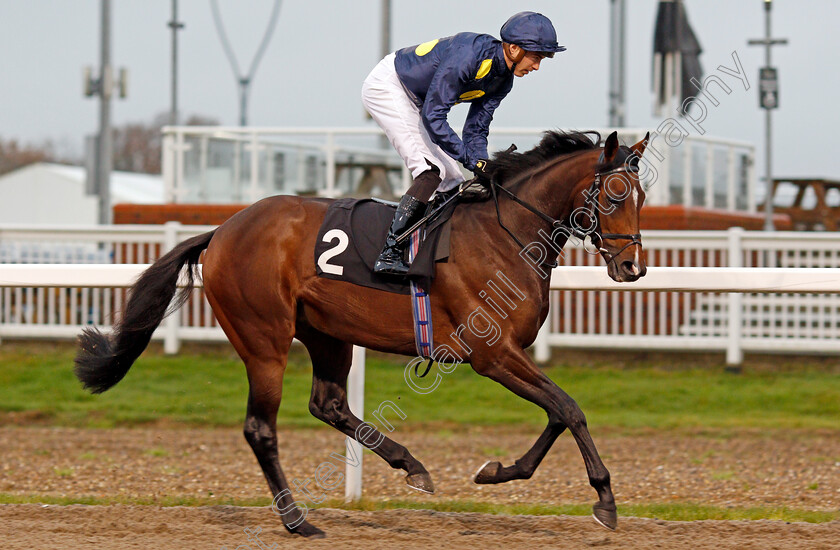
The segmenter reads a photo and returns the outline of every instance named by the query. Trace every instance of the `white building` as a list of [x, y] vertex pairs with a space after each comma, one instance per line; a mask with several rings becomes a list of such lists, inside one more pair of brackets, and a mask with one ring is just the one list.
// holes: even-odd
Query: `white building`
[[[21, 224], [80, 225], [95, 225], [98, 220], [98, 197], [86, 194], [86, 168], [46, 163], [36, 163], [0, 176], [0, 224], [17, 223]], [[124, 203], [159, 204], [163, 202], [164, 190], [162, 176], [115, 171], [110, 176], [111, 204]]]

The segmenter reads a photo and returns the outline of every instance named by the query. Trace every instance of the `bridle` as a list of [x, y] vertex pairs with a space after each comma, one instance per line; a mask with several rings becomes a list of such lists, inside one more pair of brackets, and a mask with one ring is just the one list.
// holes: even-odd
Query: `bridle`
[[[608, 257], [606, 264], [610, 263], [626, 249], [635, 245], [642, 246], [641, 239], [641, 234], [600, 233], [600, 210], [594, 204], [601, 189], [602, 176], [608, 176], [621, 173], [638, 173], [638, 168], [623, 161], [620, 166], [606, 172], [597, 172], [588, 193], [585, 204], [589, 209], [590, 218], [595, 217], [597, 231], [592, 231], [588, 233], [584, 233], [577, 229], [576, 237], [584, 240], [585, 236], [589, 235], [591, 240], [593, 235], [597, 235], [601, 245], [607, 240], [628, 240], [629, 242], [613, 254], [601, 246], [597, 247], [598, 251]], [[616, 200], [607, 192], [608, 201], [613, 204], [619, 204], [622, 200]], [[603, 162], [604, 156], [602, 152], [598, 163]]]
[[[585, 205], [587, 218], [596, 220], [594, 226], [588, 231], [583, 231], [573, 223], [569, 224], [564, 221], [553, 218], [518, 197], [512, 192], [495, 181], [491, 181], [490, 189], [495, 205], [498, 223], [530, 257], [529, 248], [501, 221], [498, 198], [497, 189], [505, 193], [512, 200], [550, 224], [553, 229], [561, 228], [582, 241], [588, 236], [592, 239], [592, 235], [598, 235], [599, 242], [598, 251], [608, 257], [606, 263], [608, 265], [625, 250], [631, 246], [637, 245], [641, 247], [641, 234], [601, 233], [599, 211], [594, 202], [600, 193], [602, 184], [602, 177], [608, 176], [620, 173], [638, 173], [638, 168], [623, 161], [621, 165], [606, 172], [596, 171], [595, 176], [586, 196]], [[630, 241], [617, 252], [611, 253], [602, 246], [605, 240], [626, 240]], [[542, 266], [553, 269], [559, 265], [556, 260], [552, 262], [541, 262]], [[599, 157], [599, 164], [604, 163], [604, 152]], [[607, 194], [610, 201], [616, 205], [615, 200]]]

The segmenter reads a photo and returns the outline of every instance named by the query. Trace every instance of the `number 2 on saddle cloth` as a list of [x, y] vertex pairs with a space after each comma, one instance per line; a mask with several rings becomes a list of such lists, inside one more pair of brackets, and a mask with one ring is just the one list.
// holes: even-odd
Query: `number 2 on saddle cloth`
[[411, 295], [415, 334], [418, 356], [431, 357], [434, 349], [430, 301], [428, 291], [435, 274], [435, 262], [446, 261], [449, 255], [450, 218], [457, 201], [453, 200], [445, 203], [426, 224], [412, 232], [408, 249], [408, 259], [411, 266], [406, 280], [398, 280], [373, 273], [372, 267], [382, 249], [387, 231], [394, 214], [394, 206], [370, 199], [337, 199], [329, 206], [317, 237], [314, 258], [318, 276], [399, 294]]

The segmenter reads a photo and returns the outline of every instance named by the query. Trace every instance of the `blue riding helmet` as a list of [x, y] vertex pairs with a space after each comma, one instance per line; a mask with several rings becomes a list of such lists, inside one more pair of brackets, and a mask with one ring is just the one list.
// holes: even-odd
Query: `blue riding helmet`
[[551, 58], [554, 52], [561, 52], [567, 49], [563, 46], [558, 45], [556, 32], [552, 23], [547, 17], [539, 13], [524, 11], [516, 14], [509, 18], [502, 27], [500, 33], [503, 42], [519, 46], [525, 50], [547, 54]]

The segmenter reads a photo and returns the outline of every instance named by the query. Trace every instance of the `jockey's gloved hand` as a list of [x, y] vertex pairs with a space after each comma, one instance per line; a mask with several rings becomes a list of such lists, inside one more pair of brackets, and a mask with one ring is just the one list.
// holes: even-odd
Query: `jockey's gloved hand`
[[473, 172], [478, 182], [485, 187], [489, 187], [496, 168], [495, 164], [491, 161], [486, 159], [482, 159], [477, 161]]

